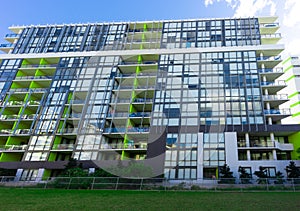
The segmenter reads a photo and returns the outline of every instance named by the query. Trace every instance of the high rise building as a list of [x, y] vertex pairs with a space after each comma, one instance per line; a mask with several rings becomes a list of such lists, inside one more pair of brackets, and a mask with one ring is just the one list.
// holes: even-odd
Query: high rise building
[[283, 68], [275, 68], [281, 61], [280, 53], [284, 50], [284, 46], [277, 43], [279, 39], [277, 17], [260, 17], [262, 18], [173, 20], [167, 21], [106, 23], [57, 25], [15, 26], [9, 27], [13, 34], [8, 34], [5, 39], [12, 44], [0, 44], [0, 49], [9, 54], [0, 54], [1, 65], [0, 70], [1, 104], [0, 117], [0, 168], [15, 169], [17, 179], [33, 180], [42, 177], [56, 176], [70, 158], [74, 158], [91, 170], [124, 160], [137, 160], [153, 167], [153, 171], [158, 175], [162, 173], [168, 179], [191, 180], [218, 177], [218, 169], [226, 163], [238, 178], [238, 167], [243, 168], [251, 174], [261, 166], [265, 167], [269, 177], [274, 176], [277, 171], [285, 172], [285, 168], [291, 159], [295, 160], [299, 159], [296, 146], [300, 139], [300, 125], [282, 125], [281, 120], [290, 115], [290, 111], [279, 109], [279, 105], [288, 101], [288, 96], [276, 93], [287, 86], [285, 82], [276, 79], [283, 74]]

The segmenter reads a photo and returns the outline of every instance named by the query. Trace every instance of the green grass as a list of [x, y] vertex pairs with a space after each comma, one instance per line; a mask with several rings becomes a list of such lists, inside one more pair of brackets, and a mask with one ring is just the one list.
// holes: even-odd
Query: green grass
[[50, 189], [46, 190], [32, 189], [24, 189], [0, 188], [0, 210], [10, 211], [11, 210], [15, 211], [20, 210], [49, 210], [53, 211], [70, 210], [124, 210], [164, 210], [244, 210], [282, 210], [295, 211], [300, 209], [300, 192], [245, 192], [241, 193], [237, 192], [199, 192], [169, 191], [165, 192], [153, 191], [118, 191], [88, 190], [68, 190]]

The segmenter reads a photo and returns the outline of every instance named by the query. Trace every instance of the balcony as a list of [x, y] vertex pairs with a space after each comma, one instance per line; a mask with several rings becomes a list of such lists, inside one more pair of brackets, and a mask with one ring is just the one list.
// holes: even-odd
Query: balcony
[[276, 33], [274, 34], [261, 34], [261, 40], [262, 44], [275, 44], [282, 38], [280, 33]]
[[265, 66], [265, 68], [270, 69], [274, 67], [280, 63], [282, 61], [281, 56], [259, 56], [261, 57], [257, 57], [257, 61], [260, 67], [263, 63]]
[[14, 45], [10, 43], [6, 44], [0, 44], [0, 50], [2, 50], [4, 52], [8, 53], [13, 49]]
[[281, 80], [277, 80], [279, 81], [271, 81], [273, 82], [267, 81], [261, 82], [261, 85], [263, 89], [268, 89], [268, 91], [270, 95], [274, 94], [274, 96], [277, 92], [285, 87], [286, 87], [286, 85], [285, 81]]
[[269, 79], [267, 80], [273, 81], [279, 77], [284, 74], [283, 68], [267, 68], [265, 69], [258, 69], [259, 72], [261, 76], [265, 76]]
[[19, 34], [12, 33], [10, 34], [6, 34], [5, 36], [5, 40], [8, 40], [6, 41], [13, 43], [18, 37], [19, 39]]
[[276, 32], [279, 28], [279, 23], [263, 23], [265, 24], [260, 24], [260, 33], [263, 34], [272, 34], [276, 33]]
[[288, 100], [288, 95], [282, 94], [280, 95], [265, 95], [264, 94], [263, 99], [265, 102], [269, 102], [271, 107], [277, 107], [281, 104], [288, 101], [289, 99]]
[[283, 68], [268, 68], [266, 69], [258, 69], [259, 73], [284, 73]]
[[294, 149], [294, 148], [293, 144], [280, 143], [276, 141], [275, 142], [275, 147], [280, 150], [283, 151], [293, 151]]
[[13, 44], [8, 43], [6, 44], [0, 44], [0, 48], [12, 48], [13, 46]]
[[272, 109], [268, 110], [264, 110], [264, 113], [266, 117], [271, 117], [273, 121], [278, 121], [291, 115], [291, 113], [290, 109]]
[[24, 151], [26, 150], [28, 145], [0, 145], [0, 152], [17, 152]]

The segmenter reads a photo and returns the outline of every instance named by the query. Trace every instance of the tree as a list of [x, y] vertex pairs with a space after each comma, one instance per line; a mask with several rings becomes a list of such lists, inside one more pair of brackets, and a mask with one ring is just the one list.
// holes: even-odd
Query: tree
[[219, 183], [224, 184], [234, 184], [235, 182], [235, 177], [233, 177], [233, 172], [230, 171], [230, 167], [226, 164], [225, 164], [219, 169], [220, 177], [221, 178], [219, 182]]
[[288, 178], [299, 178], [300, 176], [300, 171], [299, 167], [297, 167], [294, 161], [290, 161], [289, 165], [285, 167], [287, 168], [285, 169], [287, 173]]
[[84, 170], [82, 166], [82, 163], [77, 163], [79, 162], [75, 159], [71, 158], [65, 167], [65, 168], [61, 174], [58, 176], [67, 177], [87, 177], [88, 175], [88, 171]]
[[0, 168], [0, 176], [15, 176], [16, 172], [16, 170], [14, 169], [10, 169]]
[[296, 184], [300, 184], [300, 168], [296, 166], [295, 162], [294, 161], [290, 161], [289, 165], [285, 167], [287, 168], [285, 169], [287, 173], [287, 175], [289, 179], [293, 179], [293, 182]]
[[250, 181], [252, 177], [251, 178], [251, 174], [247, 173], [245, 169], [246, 168], [242, 168], [241, 165], [238, 170], [239, 174], [240, 174], [239, 177], [241, 179], [241, 183], [244, 184], [249, 184], [252, 182]]
[[284, 177], [282, 173], [283, 172], [277, 171], [275, 176], [276, 180], [273, 182], [276, 184], [283, 184], [284, 182], [284, 178], [283, 180]]
[[268, 179], [267, 173], [267, 169], [261, 166], [259, 167], [259, 171], [255, 171], [254, 174], [255, 175], [259, 178], [257, 180], [258, 184], [266, 184], [267, 182], [267, 177]]

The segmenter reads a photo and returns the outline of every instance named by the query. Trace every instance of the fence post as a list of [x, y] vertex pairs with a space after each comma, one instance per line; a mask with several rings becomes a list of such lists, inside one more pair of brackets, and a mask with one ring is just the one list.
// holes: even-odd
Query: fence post
[[69, 179], [69, 183], [67, 189], [69, 189], [71, 184], [72, 178], [71, 176]]
[[267, 177], [266, 179], [266, 185], [267, 191], [269, 191], [269, 187], [268, 183], [269, 181]]
[[115, 190], [117, 190], [118, 189], [119, 177], [117, 177], [117, 182], [116, 183]]
[[143, 178], [141, 178], [140, 188], [140, 192], [142, 190], [143, 180]]
[[47, 188], [47, 185], [49, 181], [50, 177], [49, 176], [45, 182], [44, 190], [45, 189]]
[[93, 177], [92, 185], [91, 186], [91, 190], [93, 190], [95, 181], [95, 177]]
[[294, 178], [292, 178], [292, 184], [294, 193], [295, 191], [295, 187]]

